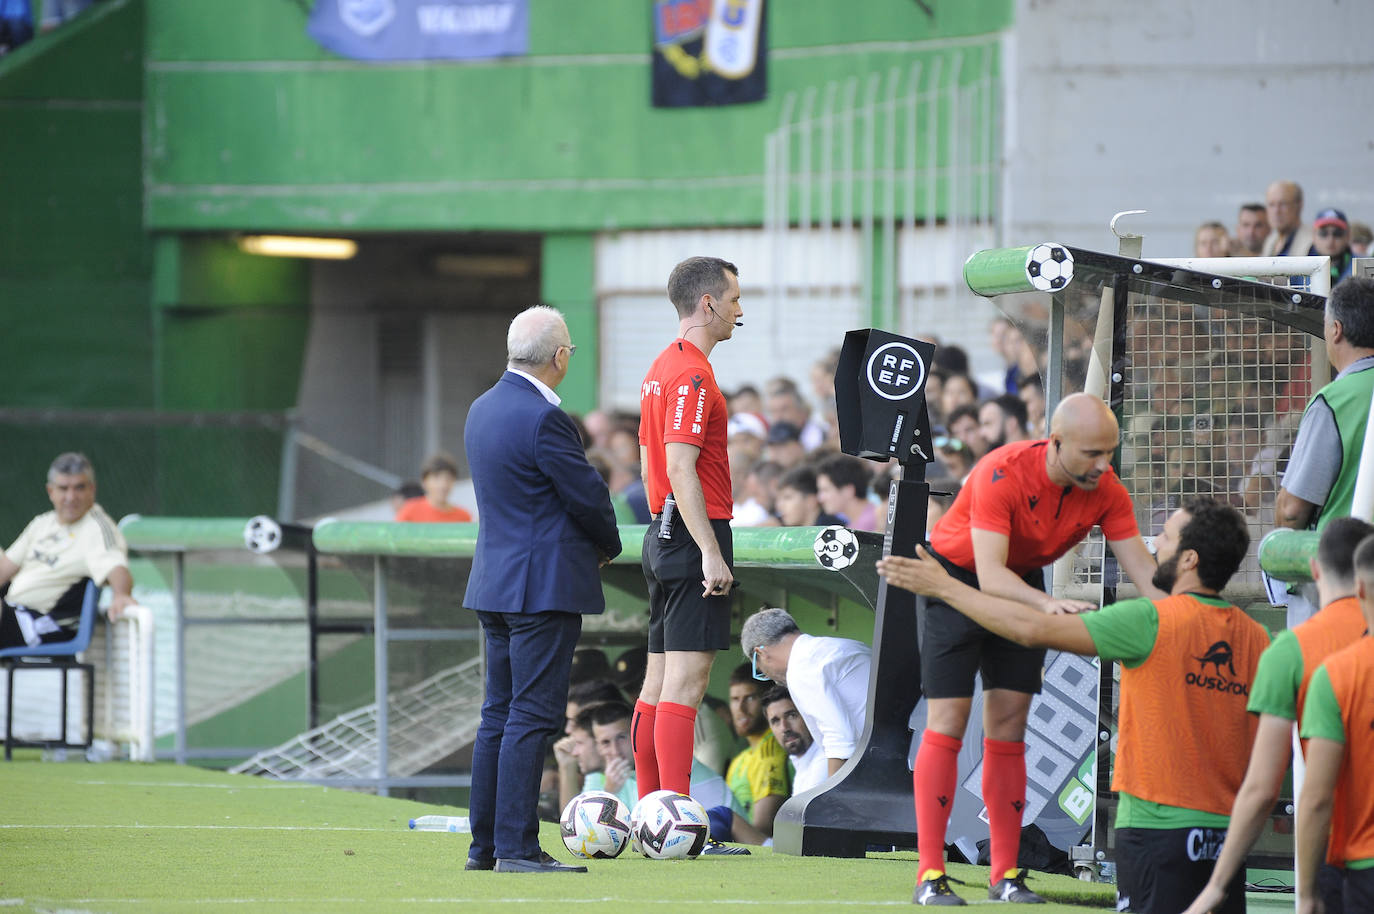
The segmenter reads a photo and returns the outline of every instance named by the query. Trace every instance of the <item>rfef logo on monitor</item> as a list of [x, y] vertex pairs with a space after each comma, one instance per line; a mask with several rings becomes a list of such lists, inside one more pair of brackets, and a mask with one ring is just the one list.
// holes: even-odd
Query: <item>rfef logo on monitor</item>
[[900, 400], [908, 398], [920, 390], [925, 380], [926, 366], [920, 354], [908, 344], [899, 342], [889, 342], [873, 351], [869, 359], [866, 372], [869, 386], [880, 396], [890, 400]]

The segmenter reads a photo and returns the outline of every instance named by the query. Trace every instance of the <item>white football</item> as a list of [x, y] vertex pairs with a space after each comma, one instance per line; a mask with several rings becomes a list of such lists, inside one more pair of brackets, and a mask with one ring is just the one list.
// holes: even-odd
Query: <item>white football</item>
[[251, 550], [257, 553], [269, 553], [276, 550], [281, 544], [282, 532], [278, 522], [264, 514], [251, 518], [245, 527], [244, 534], [245, 545]]
[[856, 561], [859, 550], [858, 539], [852, 531], [842, 526], [830, 526], [821, 531], [814, 541], [813, 550], [818, 562], [827, 569], [837, 571], [848, 567]]
[[691, 859], [697, 857], [703, 850], [709, 837], [709, 821], [705, 808], [689, 796], [666, 790], [651, 792], [641, 799], [631, 814], [632, 828], [640, 853], [651, 859]]
[[607, 859], [619, 856], [630, 843], [630, 810], [618, 797], [606, 791], [587, 791], [572, 798], [564, 809], [560, 818], [560, 833], [566, 847], [574, 855], [583, 858]]
[[1039, 291], [1057, 291], [1064, 288], [1073, 277], [1073, 259], [1071, 253], [1064, 246], [1054, 243], [1042, 243], [1031, 248], [1028, 254], [1025, 269], [1032, 286]]

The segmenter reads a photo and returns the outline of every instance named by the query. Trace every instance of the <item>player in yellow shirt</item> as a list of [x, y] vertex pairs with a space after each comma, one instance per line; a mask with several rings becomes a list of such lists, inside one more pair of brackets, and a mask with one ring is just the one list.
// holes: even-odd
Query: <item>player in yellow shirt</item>
[[774, 736], [763, 712], [762, 696], [769, 684], [754, 678], [751, 665], [745, 662], [732, 671], [729, 692], [729, 704], [733, 728], [737, 735], [747, 740], [748, 746], [731, 760], [726, 773], [726, 781], [742, 814], [731, 814], [723, 807], [709, 810], [712, 821], [712, 833], [721, 835], [723, 840], [754, 844], [766, 844], [771, 838], [776, 812], [790, 794], [791, 783], [786, 752]]

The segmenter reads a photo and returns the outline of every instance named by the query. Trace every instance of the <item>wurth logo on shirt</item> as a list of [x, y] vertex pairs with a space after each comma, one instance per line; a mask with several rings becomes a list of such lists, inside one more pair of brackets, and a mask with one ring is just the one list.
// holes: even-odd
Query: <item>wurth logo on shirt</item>
[[646, 399], [650, 396], [661, 396], [661, 391], [660, 382], [656, 380], [646, 380], [642, 386], [641, 399]]
[[700, 434], [702, 430], [702, 425], [706, 401], [707, 391], [703, 389], [699, 391], [692, 428], [693, 434]]
[[678, 394], [674, 408], [672, 426], [673, 430], [681, 430], [684, 416], [686, 409], [687, 398], [690, 388], [684, 385], [678, 389]]

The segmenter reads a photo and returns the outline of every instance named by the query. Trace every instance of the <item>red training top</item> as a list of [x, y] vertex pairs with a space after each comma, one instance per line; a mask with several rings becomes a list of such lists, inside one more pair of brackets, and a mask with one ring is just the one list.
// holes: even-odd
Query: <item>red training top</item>
[[728, 413], [725, 399], [717, 385], [708, 359], [697, 347], [683, 339], [677, 339], [658, 356], [648, 371], [641, 392], [640, 444], [646, 448], [647, 460], [646, 472], [648, 505], [653, 514], [661, 513], [665, 497], [671, 490], [666, 471], [666, 443], [673, 442], [692, 444], [700, 449], [696, 469], [703, 491], [708, 518], [726, 520], [732, 517], [733, 501], [727, 450]]
[[1049, 479], [1046, 467], [1046, 440], [1008, 443], [978, 461], [948, 512], [938, 521], [929, 539], [936, 552], [968, 571], [976, 572], [971, 533], [974, 528], [1008, 536], [1007, 568], [1021, 576], [1054, 562], [1087, 535], [1093, 525], [1101, 525], [1108, 542], [1130, 538], [1139, 532], [1128, 493], [1112, 468], [1101, 476], [1095, 491], [1055, 484]]
[[448, 506], [442, 509], [433, 507], [423, 495], [406, 500], [396, 514], [395, 520], [401, 522], [470, 522], [473, 518], [468, 511], [458, 506]]

